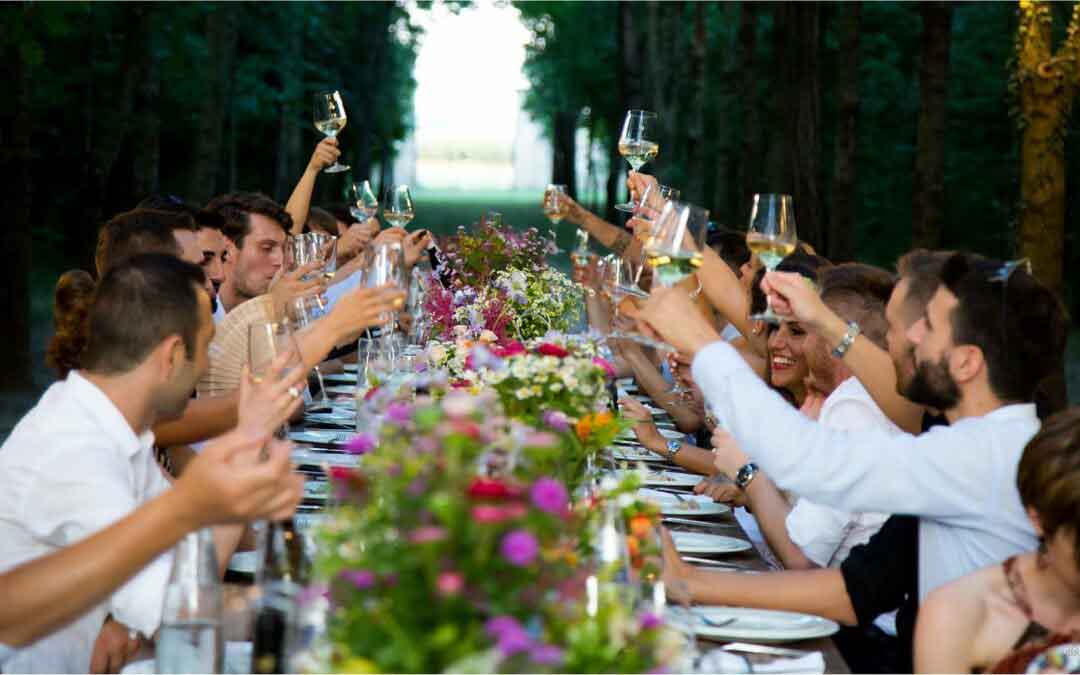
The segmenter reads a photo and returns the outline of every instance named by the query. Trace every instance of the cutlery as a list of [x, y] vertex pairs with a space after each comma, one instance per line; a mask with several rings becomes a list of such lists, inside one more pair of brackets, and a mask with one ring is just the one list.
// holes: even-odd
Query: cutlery
[[759, 654], [793, 658], [800, 658], [806, 656], [812, 652], [750, 643], [733, 642], [724, 645], [719, 648], [724, 651]]
[[714, 522], [675, 517], [663, 517], [661, 522], [665, 523], [678, 524], [706, 528], [725, 528], [742, 530], [736, 523], [726, 523]]
[[694, 500], [687, 499], [682, 493], [674, 490], [651, 486], [648, 488], [654, 491], [668, 494], [674, 496], [679, 503], [684, 504], [688, 504], [693, 503]]
[[693, 556], [681, 556], [681, 559], [686, 562], [697, 564], [701, 564], [740, 570], [757, 571], [748, 566], [705, 558], [701, 558]]
[[737, 621], [738, 617], [730, 617], [719, 621], [711, 619], [705, 615], [694, 612], [690, 612], [694, 617], [702, 621], [706, 626], [717, 628], [727, 626]]

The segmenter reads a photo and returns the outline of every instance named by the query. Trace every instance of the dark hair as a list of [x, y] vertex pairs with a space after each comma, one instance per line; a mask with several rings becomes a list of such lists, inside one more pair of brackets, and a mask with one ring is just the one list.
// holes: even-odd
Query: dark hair
[[932, 250], [919, 248], [910, 251], [899, 258], [896, 265], [898, 277], [908, 282], [907, 293], [907, 301], [915, 301], [922, 309], [928, 304], [940, 283], [941, 270], [945, 262], [956, 251], [942, 250]]
[[740, 276], [740, 267], [750, 260], [751, 253], [746, 243], [746, 233], [728, 229], [721, 226], [717, 229], [709, 232], [707, 236], [706, 244], [716, 252], [719, 257], [735, 272], [736, 276]]
[[356, 219], [352, 214], [348, 203], [336, 202], [326, 206], [325, 210], [334, 216], [336, 220], [348, 225], [356, 221]]
[[81, 366], [90, 371], [106, 375], [128, 372], [140, 364], [154, 348], [170, 335], [181, 335], [188, 359], [194, 358], [199, 321], [199, 295], [203, 288], [204, 278], [201, 268], [171, 255], [145, 254], [135, 256], [111, 268], [99, 282], [89, 312], [89, 332]]
[[[1038, 514], [1045, 538], [1050, 539], [1061, 529], [1080, 536], [1078, 529], [1080, 509], [1080, 407], [1073, 407], [1045, 419], [1039, 432], [1027, 443], [1018, 466], [1016, 482], [1021, 501], [1025, 507], [1032, 507]], [[1077, 564], [1080, 565], [1080, 538], [1077, 538], [1074, 554]]]
[[862, 334], [878, 346], [885, 348], [888, 327], [885, 317], [885, 308], [895, 284], [894, 276], [882, 268], [859, 263], [844, 263], [821, 269], [819, 273], [820, 294], [823, 301], [846, 321], [854, 321], [859, 324]]
[[72, 270], [65, 273], [59, 278], [54, 293], [53, 311], [55, 332], [48, 344], [46, 355], [46, 364], [56, 370], [59, 378], [64, 379], [71, 370], [79, 368], [87, 342], [88, 316], [96, 283], [90, 274], [82, 270]]
[[274, 200], [262, 193], [245, 192], [243, 193], [230, 193], [216, 197], [206, 205], [206, 210], [218, 215], [223, 219], [222, 232], [237, 248], [242, 248], [245, 237], [251, 232], [250, 214], [260, 214], [274, 221], [287, 233], [293, 228], [293, 221], [290, 215]]
[[137, 208], [144, 209], [151, 209], [173, 213], [186, 213], [191, 216], [199, 229], [208, 228], [218, 230], [222, 229], [224, 221], [220, 215], [197, 207], [174, 195], [150, 195], [137, 204]]
[[947, 259], [941, 271], [941, 282], [959, 301], [952, 313], [951, 320], [954, 344], [979, 346], [987, 365], [990, 387], [1000, 401], [1032, 401], [1039, 382], [1053, 374], [1062, 360], [1067, 338], [1067, 320], [1061, 304], [1051, 291], [1023, 269], [1016, 269], [1003, 281], [994, 280], [1004, 262], [966, 253], [956, 253]]
[[189, 214], [146, 209], [135, 209], [117, 215], [104, 224], [99, 232], [95, 260], [95, 264], [99, 279], [112, 267], [125, 259], [138, 254], [154, 252], [179, 256], [180, 251], [173, 233], [176, 229], [193, 231], [199, 229]]
[[[823, 257], [807, 253], [798, 248], [794, 253], [787, 256], [778, 264], [776, 270], [783, 272], [795, 272], [817, 283], [820, 270], [831, 265], [829, 261]], [[761, 282], [767, 270], [764, 266], [756, 271], [751, 287], [751, 294], [750, 311], [752, 315], [764, 312], [767, 306], [767, 299], [761, 287]]]
[[308, 218], [305, 224], [305, 231], [310, 231], [317, 230], [321, 232], [337, 236], [337, 220], [335, 216], [329, 212], [320, 208], [314, 207], [309, 210]]

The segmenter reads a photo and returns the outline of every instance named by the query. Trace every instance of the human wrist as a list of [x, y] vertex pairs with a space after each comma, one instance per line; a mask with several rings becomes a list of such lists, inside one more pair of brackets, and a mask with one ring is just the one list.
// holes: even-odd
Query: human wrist
[[818, 333], [829, 347], [832, 348], [839, 344], [843, 339], [848, 330], [848, 323], [836, 314], [829, 312], [820, 320], [815, 324], [811, 325], [810, 329]]

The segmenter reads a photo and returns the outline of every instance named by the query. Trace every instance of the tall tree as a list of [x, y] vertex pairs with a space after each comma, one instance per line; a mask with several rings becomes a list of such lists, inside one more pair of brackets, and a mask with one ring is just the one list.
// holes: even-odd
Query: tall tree
[[[687, 180], [687, 199], [697, 203], [703, 203], [706, 193], [706, 148], [708, 144], [705, 135], [705, 97], [707, 86], [706, 56], [708, 43], [705, 14], [709, 5], [701, 2], [692, 4], [692, 28], [689, 51], [687, 55], [688, 63], [687, 83], [690, 87], [686, 102], [686, 120], [687, 152], [685, 161]], [[725, 162], [728, 157], [726, 146], [723, 153]]]
[[768, 186], [765, 192], [793, 193], [793, 176], [787, 148], [791, 137], [791, 122], [794, 118], [794, 98], [791, 91], [793, 84], [793, 62], [795, 58], [792, 36], [793, 28], [791, 2], [776, 2], [771, 4], [772, 12], [772, 28], [770, 50], [772, 56], [770, 86], [772, 94], [768, 99], [770, 103], [768, 110], [769, 115], [767, 168]]
[[31, 351], [30, 347], [31, 193], [32, 187], [29, 168], [32, 160], [31, 140], [32, 136], [30, 94], [32, 85], [30, 64], [42, 61], [43, 53], [39, 45], [28, 36], [30, 20], [39, 7], [26, 1], [4, 4], [0, 9], [7, 35], [0, 38], [0, 69], [8, 88], [8, 104], [0, 108], [0, 162], [5, 178], [0, 189], [7, 212], [7, 223], [0, 231], [0, 244], [9, 256], [0, 273], [0, 310], [5, 317], [6, 329], [0, 332], [0, 346], [5, 356], [0, 362], [0, 391], [22, 391], [32, 388]]
[[160, 175], [161, 112], [160, 108], [161, 66], [160, 36], [163, 24], [169, 20], [168, 13], [158, 12], [156, 5], [148, 4], [140, 9], [140, 22], [136, 38], [139, 42], [141, 68], [136, 91], [135, 108], [135, 130], [132, 191], [135, 200], [159, 191]]
[[923, 24], [920, 53], [919, 79], [920, 97], [915, 168], [913, 178], [912, 241], [914, 247], [939, 248], [943, 242], [944, 199], [945, 193], [945, 147], [946, 97], [953, 8], [952, 2], [946, 1], [923, 2], [919, 6]]
[[793, 77], [790, 87], [794, 102], [787, 142], [787, 160], [792, 172], [793, 195], [799, 238], [822, 250], [826, 250], [825, 229], [822, 214], [822, 198], [820, 165], [821, 143], [821, 85], [819, 68], [821, 41], [821, 22], [822, 6], [816, 2], [798, 2], [789, 4], [792, 50], [791, 70]]
[[556, 112], [553, 124], [554, 155], [553, 160], [553, 183], [566, 185], [569, 195], [576, 200], [576, 174], [575, 170], [577, 117], [574, 113], [566, 112]]
[[857, 158], [859, 103], [859, 52], [862, 3], [858, 0], [838, 6], [841, 57], [838, 66], [836, 98], [838, 102], [836, 143], [834, 161], [830, 218], [828, 256], [833, 262], [851, 260], [854, 256], [854, 236], [856, 229], [856, 210]]
[[1064, 139], [1068, 117], [1080, 86], [1080, 2], [1074, 4], [1065, 39], [1056, 52], [1051, 49], [1052, 14], [1049, 3], [1032, 0], [1022, 0], [1019, 4], [1020, 19], [1016, 37], [1017, 63], [1016, 78], [1019, 90], [1022, 139], [1021, 148], [1021, 202], [1018, 238], [1020, 254], [1031, 259], [1034, 272], [1042, 281], [1058, 292], [1062, 290], [1066, 185]]
[[220, 185], [220, 174], [224, 156], [223, 147], [223, 137], [227, 97], [238, 37], [237, 16], [240, 6], [232, 3], [219, 3], [206, 14], [206, 39], [208, 47], [207, 91], [203, 97], [199, 119], [199, 127], [195, 141], [195, 163], [188, 195], [192, 199], [206, 201], [216, 193]]
[[757, 104], [758, 75], [756, 68], [757, 34], [758, 30], [758, 3], [745, 1], [740, 3], [740, 22], [738, 32], [738, 58], [736, 70], [740, 77], [739, 96], [741, 127], [738, 165], [739, 179], [735, 210], [736, 218], [742, 218], [749, 213], [749, 200], [760, 180], [759, 173], [763, 167], [760, 157], [761, 151], [760, 127], [758, 121], [760, 111]]

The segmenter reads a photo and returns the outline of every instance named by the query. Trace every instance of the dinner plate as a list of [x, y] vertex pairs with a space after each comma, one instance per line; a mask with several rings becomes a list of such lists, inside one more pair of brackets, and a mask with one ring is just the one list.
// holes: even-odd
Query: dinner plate
[[326, 391], [328, 395], [337, 396], [355, 396], [356, 390], [357, 388], [354, 382], [352, 385], [346, 384], [336, 385], [332, 386], [328, 385]]
[[752, 545], [749, 541], [742, 539], [720, 535], [695, 532], [677, 531], [671, 533], [677, 550], [681, 553], [694, 554], [714, 554], [735, 553], [751, 549]]
[[256, 570], [257, 551], [242, 551], [234, 553], [230, 559], [228, 569], [235, 572], [246, 574], [254, 574]]
[[327, 499], [330, 489], [330, 482], [323, 480], [305, 481], [303, 498], [309, 500], [314, 500], [323, 501]]
[[614, 446], [609, 449], [613, 458], [618, 461], [629, 461], [634, 462], [638, 461], [653, 462], [666, 462], [665, 458], [643, 447], [625, 446]]
[[345, 373], [349, 373], [356, 374], [358, 371], [358, 364], [354, 363], [348, 363], [343, 365], [343, 369]]
[[322, 513], [296, 513], [293, 517], [293, 522], [296, 529], [302, 532], [309, 530], [322, 524], [330, 517], [326, 514]]
[[334, 373], [332, 374], [324, 374], [322, 379], [326, 382], [334, 383], [357, 384], [357, 373]]
[[[686, 435], [675, 429], [671, 429], [660, 427], [657, 428], [658, 432], [665, 438], [673, 440], [686, 440]], [[625, 430], [616, 437], [617, 440], [636, 440], [636, 436], [632, 430]]]
[[669, 606], [666, 611], [666, 618], [668, 622], [684, 629], [691, 627], [697, 635], [725, 641], [740, 641], [766, 643], [773, 643], [820, 638], [832, 635], [839, 630], [838, 624], [822, 617], [794, 612], [718, 606], [699, 606], [690, 608], [693, 618], [687, 617], [687, 611], [684, 607]]
[[323, 430], [305, 430], [289, 432], [288, 436], [290, 440], [301, 442], [327, 445], [334, 444], [346, 444], [352, 435], [350, 432]]
[[313, 413], [306, 413], [304, 417], [306, 421], [322, 424], [327, 424], [339, 426], [354, 426], [356, 421], [355, 414], [351, 412], [343, 410], [332, 410], [331, 412]]
[[343, 453], [323, 452], [308, 448], [299, 448], [292, 451], [291, 458], [294, 464], [321, 467], [325, 465], [351, 468], [359, 466], [360, 456]]
[[686, 494], [681, 501], [674, 495], [643, 487], [636, 492], [639, 497], [653, 501], [659, 504], [663, 515], [676, 516], [712, 516], [727, 513], [731, 510], [727, 505], [714, 502], [710, 498], [700, 495]]
[[[675, 471], [653, 469], [649, 469], [646, 474], [644, 480], [644, 484], [653, 486], [664, 487], [692, 487], [696, 485], [701, 481], [703, 477], [699, 475]], [[621, 477], [623, 472], [615, 472]]]

